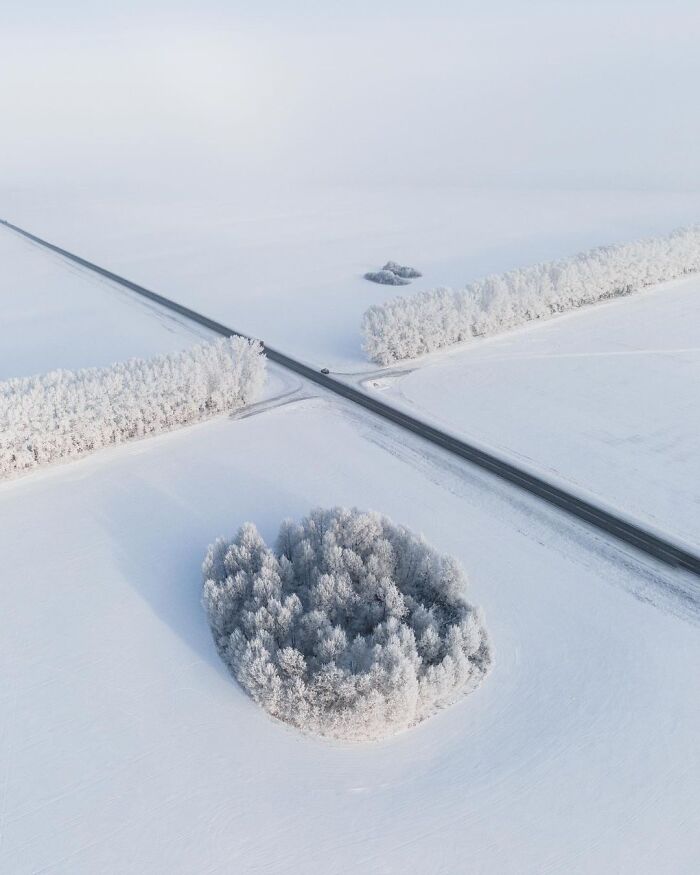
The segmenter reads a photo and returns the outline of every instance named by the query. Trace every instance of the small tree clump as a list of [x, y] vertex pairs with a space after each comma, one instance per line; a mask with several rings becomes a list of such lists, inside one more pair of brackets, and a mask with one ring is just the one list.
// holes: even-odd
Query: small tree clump
[[219, 654], [250, 696], [273, 716], [306, 731], [345, 740], [374, 740], [411, 727], [478, 685], [490, 666], [490, 652], [481, 614], [464, 599], [465, 575], [456, 561], [438, 554], [422, 539], [378, 513], [338, 508], [314, 510], [298, 524], [288, 520], [282, 524], [275, 550], [268, 548], [252, 523], [244, 525], [233, 540], [219, 539], [209, 548], [203, 567], [203, 601]]
[[405, 279], [422, 278], [422, 273], [413, 267], [406, 265], [401, 265], [393, 261], [388, 261], [381, 270], [393, 272], [397, 276]]
[[384, 269], [370, 272], [365, 273], [364, 278], [368, 280], [379, 284], [399, 286], [409, 284], [409, 280], [399, 276], [392, 271]]

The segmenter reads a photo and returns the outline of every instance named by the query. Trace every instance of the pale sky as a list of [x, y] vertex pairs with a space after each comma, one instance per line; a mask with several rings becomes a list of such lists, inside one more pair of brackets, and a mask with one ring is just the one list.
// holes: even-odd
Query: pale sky
[[31, 185], [53, 179], [175, 185], [180, 181], [228, 179], [361, 184], [456, 185], [496, 187], [700, 189], [700, 114], [696, 106], [700, 72], [700, 2], [564, 2], [335, 2], [139, 2], [105, 3], [85, 2], [5, 2], [0, 33], [0, 185]]

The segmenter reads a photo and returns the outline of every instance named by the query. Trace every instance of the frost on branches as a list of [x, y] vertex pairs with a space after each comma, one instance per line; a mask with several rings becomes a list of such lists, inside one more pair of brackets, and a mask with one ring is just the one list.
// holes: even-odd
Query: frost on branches
[[401, 265], [393, 261], [389, 261], [382, 268], [383, 271], [389, 271], [393, 273], [397, 276], [406, 279], [420, 278], [422, 275], [420, 271], [408, 265]]
[[401, 265], [394, 261], [388, 261], [380, 270], [369, 272], [364, 275], [365, 279], [369, 280], [376, 283], [388, 285], [408, 285], [411, 279], [418, 278], [422, 276], [421, 272], [410, 266], [406, 265]]
[[383, 269], [378, 271], [368, 272], [364, 274], [364, 278], [368, 280], [379, 284], [399, 286], [408, 285], [410, 280], [401, 277], [390, 270]]
[[93, 368], [76, 371], [59, 370], [33, 377], [11, 379], [0, 384], [0, 477], [69, 457], [77, 456], [107, 446], [201, 420], [217, 413], [234, 410], [255, 399], [265, 381], [265, 360], [259, 343], [236, 337], [197, 346], [174, 355], [164, 355], [149, 360], [133, 359], [104, 368]]
[[489, 669], [490, 654], [482, 617], [464, 598], [465, 576], [456, 561], [435, 552], [423, 539], [377, 513], [339, 508], [315, 510], [299, 524], [283, 522], [275, 551], [267, 547], [252, 523], [244, 525], [233, 540], [220, 539], [209, 548], [203, 567], [203, 602], [218, 650], [231, 672], [253, 699], [274, 716], [307, 731], [346, 740], [375, 740], [410, 727], [474, 688]]
[[521, 324], [603, 300], [633, 293], [647, 286], [700, 270], [700, 228], [677, 230], [669, 236], [591, 250], [561, 261], [544, 263], [479, 280], [460, 290], [441, 288], [399, 298], [369, 308], [363, 317], [364, 348], [372, 360], [382, 365], [417, 356], [477, 336], [489, 335]]

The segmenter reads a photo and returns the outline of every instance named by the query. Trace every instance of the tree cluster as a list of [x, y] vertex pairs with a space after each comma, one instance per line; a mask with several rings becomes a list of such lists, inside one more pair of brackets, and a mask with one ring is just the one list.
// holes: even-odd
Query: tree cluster
[[388, 261], [380, 270], [368, 272], [364, 275], [365, 279], [369, 280], [376, 283], [396, 286], [409, 284], [411, 279], [418, 278], [422, 276], [421, 272], [410, 266], [406, 265], [402, 265], [394, 261]]
[[275, 550], [268, 548], [252, 523], [244, 525], [233, 540], [219, 539], [209, 548], [203, 567], [203, 602], [217, 647], [232, 673], [251, 697], [272, 715], [305, 731], [346, 740], [375, 740], [414, 725], [476, 686], [489, 668], [490, 653], [482, 617], [464, 598], [465, 576], [455, 560], [440, 555], [422, 539], [378, 513], [338, 508], [313, 510], [301, 523], [283, 522]]
[[372, 282], [384, 285], [402, 286], [409, 284], [409, 280], [401, 277], [392, 271], [386, 269], [382, 269], [377, 271], [371, 271], [364, 274], [364, 278]]
[[371, 359], [381, 365], [415, 357], [478, 336], [490, 335], [522, 324], [603, 300], [633, 293], [645, 287], [700, 270], [700, 228], [677, 230], [668, 236], [595, 249], [560, 261], [543, 263], [479, 280], [460, 290], [440, 288], [390, 300], [382, 305], [374, 305], [365, 312], [362, 322], [365, 350]]
[[255, 399], [265, 381], [265, 360], [259, 343], [236, 337], [197, 346], [176, 354], [159, 356], [149, 360], [133, 359], [106, 367], [74, 371], [58, 370], [43, 375], [11, 379], [0, 384], [0, 477], [28, 469], [197, 421], [218, 413], [234, 410]]
[[402, 265], [394, 261], [388, 261], [381, 270], [393, 272], [397, 276], [406, 279], [420, 278], [423, 274], [413, 267], [406, 265]]

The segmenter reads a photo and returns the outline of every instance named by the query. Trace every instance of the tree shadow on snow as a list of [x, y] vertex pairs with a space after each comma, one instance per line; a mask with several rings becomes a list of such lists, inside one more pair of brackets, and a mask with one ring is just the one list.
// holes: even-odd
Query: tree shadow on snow
[[174, 473], [172, 487], [125, 475], [98, 503], [95, 516], [111, 541], [114, 560], [126, 579], [155, 614], [173, 630], [197, 656], [209, 663], [223, 676], [230, 680], [230, 674], [218, 656], [201, 602], [201, 567], [208, 545], [220, 535], [232, 536], [245, 521], [253, 518], [267, 535], [275, 536], [282, 517], [289, 514], [289, 506], [307, 508], [303, 498], [281, 494], [279, 484], [265, 481], [245, 484], [246, 500], [236, 501], [237, 485], [226, 483], [226, 471], [221, 480], [213, 482], [211, 462], [205, 476], [199, 478], [191, 471]]

